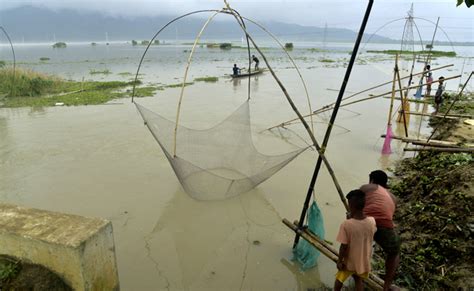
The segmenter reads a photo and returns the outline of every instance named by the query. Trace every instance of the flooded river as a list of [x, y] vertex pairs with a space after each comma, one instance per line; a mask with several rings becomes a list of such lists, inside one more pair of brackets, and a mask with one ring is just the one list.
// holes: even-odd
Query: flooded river
[[[223, 201], [196, 201], [184, 192], [163, 153], [147, 129], [130, 99], [118, 99], [104, 105], [68, 107], [0, 109], [0, 201], [24, 206], [109, 219], [113, 224], [121, 290], [305, 290], [333, 284], [336, 266], [322, 255], [317, 267], [303, 274], [291, 259], [291, 246], [295, 235], [281, 223], [281, 218], [298, 219], [317, 157], [314, 151], [307, 150], [275, 175], [250, 192]], [[366, 183], [371, 170], [388, 167], [403, 156], [403, 145], [393, 140], [394, 154], [384, 158], [380, 153], [386, 126], [389, 99], [380, 98], [341, 109], [326, 153], [345, 192]], [[233, 81], [223, 76], [230, 73], [233, 62], [244, 67], [246, 50], [223, 51], [199, 48], [190, 72], [191, 77], [219, 76], [217, 83], [198, 82], [186, 88], [183, 102], [182, 121], [187, 127], [202, 128], [217, 124], [247, 99], [247, 79]], [[136, 69], [138, 59], [144, 48], [123, 44], [93, 47], [83, 44], [69, 47], [63, 50], [54, 50], [47, 46], [20, 46], [16, 52], [21, 66], [77, 80], [83, 79], [129, 80]], [[261, 130], [295, 117], [269, 72], [251, 79], [250, 109], [255, 143], [261, 153], [276, 154], [283, 149], [276, 144], [283, 142], [267, 132], [257, 134]], [[342, 80], [351, 44], [341, 45], [338, 53], [329, 53], [324, 57], [337, 60], [329, 65], [318, 61], [323, 55], [301, 48], [291, 52], [305, 77], [314, 109], [334, 100]], [[189, 46], [153, 48], [145, 64], [141, 77], [145, 84], [168, 84], [181, 82]], [[316, 196], [325, 220], [326, 239], [333, 242], [345, 212], [331, 180], [324, 167], [316, 186]], [[393, 58], [383, 55], [379, 61], [355, 66], [347, 90], [353, 93], [392, 79]], [[296, 73], [280, 51], [268, 49], [270, 61], [302, 112], [308, 112], [304, 91]], [[156, 93], [155, 97], [139, 98], [137, 102], [169, 118], [174, 118], [179, 89], [171, 88]], [[436, 62], [441, 65], [455, 62], [457, 67], [436, 72], [435, 76], [452, 76], [461, 71], [462, 59], [439, 58]], [[329, 118], [329, 112], [315, 119], [315, 131], [321, 141]], [[411, 116], [410, 135], [417, 135], [420, 116]], [[289, 127], [305, 139], [309, 140], [301, 125], [296, 124]], [[90, 70], [109, 69], [111, 74], [102, 76], [90, 75]], [[459, 80], [448, 81], [448, 89], [457, 89]], [[403, 126], [393, 124], [397, 134], [402, 135]], [[39, 57], [51, 57], [50, 63], [38, 62]], [[428, 133], [427, 124], [422, 124], [421, 135]], [[374, 94], [390, 90], [388, 86], [377, 90]], [[419, 63], [416, 72], [423, 68]]]

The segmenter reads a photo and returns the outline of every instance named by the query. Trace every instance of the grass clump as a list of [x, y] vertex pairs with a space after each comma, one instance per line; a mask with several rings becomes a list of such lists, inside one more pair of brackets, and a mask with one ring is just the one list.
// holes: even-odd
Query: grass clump
[[98, 74], [102, 74], [106, 75], [111, 74], [111, 71], [107, 69], [103, 70], [97, 70], [94, 69], [90, 70], [89, 74], [93, 75]]
[[[149, 86], [145, 87], [139, 87], [135, 88], [135, 97], [141, 97], [154, 96], [156, 91], [160, 90], [164, 90], [164, 88], [163, 87], [153, 86]], [[128, 93], [132, 94], [132, 90], [128, 90]]]
[[327, 63], [332, 63], [336, 61], [331, 59], [325, 58], [323, 58], [319, 60], [320, 62]]
[[219, 78], [217, 77], [199, 77], [194, 79], [195, 82], [206, 82], [213, 83], [217, 82]]
[[[175, 88], [182, 87], [183, 84], [181, 83], [175, 83], [177, 84], [173, 84], [165, 85], [164, 88]], [[183, 85], [186, 86], [192, 85], [195, 83], [193, 82], [187, 82]]]
[[67, 46], [68, 45], [64, 42], [57, 42], [51, 46], [54, 48], [66, 48]]

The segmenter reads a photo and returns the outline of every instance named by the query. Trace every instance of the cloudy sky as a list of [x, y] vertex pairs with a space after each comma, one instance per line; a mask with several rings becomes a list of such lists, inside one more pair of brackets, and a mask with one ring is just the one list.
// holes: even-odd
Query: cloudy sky
[[[343, 1], [339, 0], [328, 1], [304, 0], [229, 0], [232, 7], [238, 10], [245, 16], [260, 20], [271, 20], [313, 26], [325, 26], [347, 28], [358, 30], [367, 2], [362, 0]], [[223, 7], [223, 1], [219, 0], [66, 0], [1, 0], [0, 10], [26, 5], [40, 6], [56, 10], [66, 8], [87, 11], [97, 11], [108, 15], [131, 17], [162, 15], [175, 15], [199, 9], [217, 9]], [[407, 1], [387, 0], [375, 0], [375, 2], [367, 30], [370, 34], [389, 21], [404, 17], [414, 1], [414, 15], [436, 23], [437, 16], [441, 17], [440, 25], [453, 41], [474, 41], [474, 7], [468, 8], [464, 5], [456, 7], [456, 0]], [[400, 39], [403, 28], [403, 21], [397, 21], [381, 30], [379, 34]], [[434, 24], [417, 18], [416, 23], [423, 35], [432, 35], [434, 28]], [[438, 40], [446, 40], [441, 31]], [[423, 37], [427, 40], [431, 37]]]

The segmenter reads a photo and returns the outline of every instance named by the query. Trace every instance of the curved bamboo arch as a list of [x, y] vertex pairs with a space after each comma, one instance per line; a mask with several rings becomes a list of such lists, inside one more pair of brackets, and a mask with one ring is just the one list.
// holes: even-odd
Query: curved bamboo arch
[[[183, 18], [194, 14], [208, 12], [214, 12], [214, 14], [210, 16], [201, 29], [201, 30], [196, 38], [189, 56], [184, 78], [182, 85], [178, 104], [174, 138], [174, 148], [173, 155], [176, 156], [176, 143], [177, 129], [179, 122], [180, 111], [183, 95], [184, 97], [184, 89], [187, 78], [188, 70], [196, 47], [200, 37], [212, 19], [218, 14], [224, 14], [233, 15], [228, 9], [217, 10], [213, 9], [208, 10], [200, 10], [191, 12], [180, 16], [173, 19], [166, 24], [159, 30], [155, 34], [147, 46], [140, 60], [135, 77], [132, 93], [132, 104], [134, 100], [138, 79], [138, 75], [145, 56], [153, 42], [164, 29], [176, 21]], [[244, 19], [256, 25], [269, 35], [271, 38], [275, 40], [285, 53], [296, 70], [303, 85], [308, 104], [309, 110], [312, 113], [312, 107], [306, 83], [298, 67], [289, 53], [285, 50], [283, 45], [272, 33], [267, 30], [260, 24], [254, 20], [240, 15], [237, 11], [233, 10], [237, 15], [238, 18], [240, 18], [239, 25], [241, 25], [245, 28]], [[248, 55], [249, 61], [249, 70], [251, 70], [250, 47], [248, 34], [246, 33]], [[250, 77], [249, 75], [248, 94], [248, 99], [250, 99]], [[311, 131], [314, 132], [312, 116], [311, 118]]]
[[3, 26], [0, 26], [0, 30], [3, 31], [3, 32], [8, 40], [12, 51], [13, 61], [13, 69], [12, 82], [10, 95], [13, 97], [14, 97], [15, 80], [16, 74], [16, 57], [14, 47], [12, 42], [11, 39], [6, 31]]
[[[184, 75], [178, 102], [176, 115], [174, 132], [173, 143], [174, 141], [173, 148], [173, 156], [176, 157], [177, 139], [177, 134], [180, 114], [182, 101], [184, 94], [185, 87], [189, 70], [194, 52], [197, 45], [203, 33], [207, 27], [214, 17], [218, 15], [222, 10], [216, 12], [209, 17], [204, 24], [196, 37], [190, 52], [187, 63]], [[250, 98], [250, 96], [247, 97]]]

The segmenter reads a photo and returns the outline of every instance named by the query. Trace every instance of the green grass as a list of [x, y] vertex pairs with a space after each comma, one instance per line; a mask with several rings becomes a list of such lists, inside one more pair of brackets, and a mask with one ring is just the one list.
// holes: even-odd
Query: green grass
[[323, 58], [319, 60], [320, 62], [327, 63], [331, 63], [335, 62], [335, 60], [324, 58]]
[[[177, 84], [173, 84], [165, 85], [164, 88], [177, 88], [182, 86], [182, 83], [175, 83]], [[193, 82], [187, 82], [186, 81], [185, 86], [193, 85], [195, 83]]]
[[111, 74], [111, 71], [107, 69], [103, 70], [97, 70], [94, 69], [90, 70], [89, 74], [93, 75], [98, 74], [102, 74], [106, 75]]
[[[420, 55], [425, 55], [429, 53], [429, 51], [409, 51], [389, 50], [368, 50], [367, 53], [380, 53], [393, 55], [398, 54], [407, 55], [407, 54], [411, 55], [415, 54]], [[432, 57], [455, 57], [456, 53], [453, 51], [438, 51], [434, 50], [430, 52]]]
[[[141, 87], [135, 88], [135, 97], [141, 97], [154, 96], [156, 91], [160, 90], [164, 90], [164, 88], [160, 86], [148, 86], [146, 87]], [[132, 89], [131, 89], [127, 91], [130, 95], [132, 93]]]
[[218, 81], [218, 77], [199, 77], [194, 79], [195, 82], [209, 82], [213, 83]]
[[[66, 81], [56, 77], [25, 70], [16, 70], [14, 86], [12, 91], [13, 74], [11, 69], [0, 69], [0, 95], [7, 95], [0, 102], [0, 107], [23, 107], [27, 106], [34, 107], [53, 106], [57, 103], [63, 103], [68, 106], [75, 105], [92, 105], [104, 103], [116, 98], [120, 98], [130, 96], [124, 89], [132, 86], [135, 82], [111, 81], [106, 82], [90, 81], [81, 82], [73, 81]], [[138, 87], [139, 96], [154, 96], [154, 90], [159, 90], [159, 87]], [[138, 81], [137, 85], [142, 83]]]
[[121, 73], [117, 73], [117, 75], [124, 76], [130, 76], [133, 74], [129, 72], [119, 72]]

